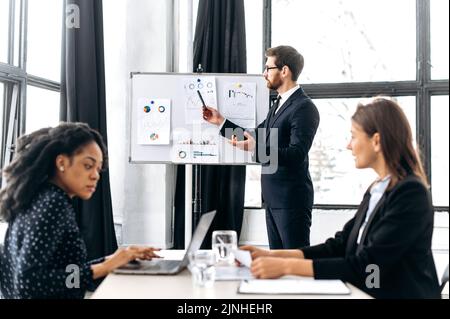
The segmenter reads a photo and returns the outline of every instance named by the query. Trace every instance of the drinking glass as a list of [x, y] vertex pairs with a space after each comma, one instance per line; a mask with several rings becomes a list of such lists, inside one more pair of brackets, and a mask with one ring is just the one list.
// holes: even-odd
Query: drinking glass
[[216, 257], [214, 251], [197, 251], [189, 254], [189, 269], [191, 272], [194, 286], [203, 287], [212, 287], [214, 283], [215, 279], [215, 269]]
[[237, 248], [237, 235], [235, 231], [231, 230], [219, 230], [213, 232], [212, 237], [212, 250], [216, 253], [217, 261], [218, 263], [228, 265], [234, 265], [235, 256], [234, 258], [234, 252]]

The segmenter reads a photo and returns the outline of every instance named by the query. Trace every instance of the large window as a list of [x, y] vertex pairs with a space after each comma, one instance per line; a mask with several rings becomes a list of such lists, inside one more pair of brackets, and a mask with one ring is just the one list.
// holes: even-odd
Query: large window
[[[390, 96], [398, 100], [409, 120], [417, 146], [421, 154], [428, 177], [431, 181], [434, 205], [448, 207], [449, 182], [448, 177], [448, 115], [449, 103], [448, 96], [449, 24], [448, 1], [434, 0], [368, 0], [364, 1], [352, 0], [331, 1], [321, 0], [260, 0], [264, 5], [264, 48], [285, 44], [296, 48], [305, 56], [305, 68], [299, 80], [307, 93], [312, 97], [320, 112], [321, 122], [310, 155], [310, 170], [314, 185], [316, 208], [332, 208], [356, 207], [363, 193], [375, 177], [373, 171], [356, 171], [351, 154], [346, 148], [351, 124], [350, 119], [358, 102], [370, 97], [381, 95]], [[261, 176], [257, 167], [249, 167], [247, 172], [246, 207], [259, 207], [261, 202], [259, 190], [256, 186]]]
[[[11, 157], [10, 150], [6, 145], [13, 145], [17, 136], [43, 127], [56, 125], [59, 121], [59, 104], [61, 52], [61, 47], [63, 12], [63, 0], [41, 0], [37, 1], [15, 0], [0, 0], [0, 67], [1, 115], [2, 122], [0, 126], [1, 146], [1, 167]], [[7, 131], [14, 132], [14, 136], [10, 136], [7, 142]], [[9, 123], [14, 123], [14, 129], [8, 128]]]
[[374, 1], [346, 0], [340, 1], [318, 0], [272, 0], [272, 46], [288, 44], [297, 48], [305, 56], [305, 68], [301, 79], [302, 83], [335, 83], [340, 82], [414, 80], [416, 56], [415, 19], [416, 15], [415, 2], [410, 0], [380, 0]]

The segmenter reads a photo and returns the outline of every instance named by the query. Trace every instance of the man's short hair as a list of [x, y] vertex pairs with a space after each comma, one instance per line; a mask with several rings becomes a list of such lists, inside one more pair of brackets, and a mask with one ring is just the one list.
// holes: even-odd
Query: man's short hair
[[275, 57], [275, 64], [280, 70], [284, 66], [288, 66], [292, 74], [292, 80], [296, 82], [303, 69], [304, 65], [304, 59], [302, 55], [294, 48], [290, 46], [277, 46], [277, 47], [266, 49], [266, 57]]

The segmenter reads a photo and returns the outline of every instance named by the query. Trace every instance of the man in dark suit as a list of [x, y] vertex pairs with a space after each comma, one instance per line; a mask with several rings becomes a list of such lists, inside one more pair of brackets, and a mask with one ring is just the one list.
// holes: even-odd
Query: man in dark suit
[[257, 161], [263, 164], [261, 180], [262, 192], [266, 210], [266, 220], [270, 249], [285, 249], [309, 246], [309, 241], [313, 200], [313, 186], [309, 171], [309, 164], [308, 153], [310, 149], [320, 121], [318, 110], [310, 99], [296, 82], [303, 68], [304, 62], [303, 57], [293, 48], [289, 46], [280, 46], [266, 50], [267, 61], [263, 74], [267, 82], [267, 88], [278, 91], [278, 97], [270, 109], [266, 119], [257, 128], [254, 136], [245, 131], [239, 139], [235, 131], [244, 130], [226, 119], [215, 109], [209, 107], [203, 108], [203, 118], [210, 123], [221, 126], [221, 135], [231, 139], [232, 144], [240, 149], [254, 152]]

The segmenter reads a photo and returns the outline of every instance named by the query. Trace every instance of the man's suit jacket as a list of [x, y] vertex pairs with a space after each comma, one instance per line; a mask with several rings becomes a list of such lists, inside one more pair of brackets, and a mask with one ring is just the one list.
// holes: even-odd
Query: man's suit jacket
[[[313, 259], [314, 275], [316, 279], [340, 279], [353, 284], [376, 298], [440, 298], [439, 284], [431, 248], [434, 215], [430, 193], [416, 176], [410, 175], [385, 192], [372, 213], [365, 227], [359, 244], [357, 244], [357, 238], [368, 208], [370, 197], [369, 190], [365, 195], [354, 218], [349, 221], [342, 230], [323, 244], [302, 249], [306, 259]], [[368, 276], [376, 273], [367, 265], [377, 265], [379, 269], [379, 288], [368, 288], [366, 282]], [[368, 282], [374, 282], [370, 277]]]
[[[265, 151], [265, 154], [277, 154], [278, 160], [278, 168], [274, 174], [262, 174], [261, 178], [262, 192], [265, 205], [271, 208], [287, 208], [312, 209], [313, 201], [313, 187], [309, 171], [309, 162], [308, 153], [310, 149], [320, 121], [319, 113], [314, 104], [301, 87], [288, 98], [275, 115], [270, 116], [272, 108], [269, 112], [268, 118], [257, 127], [256, 134], [257, 147], [255, 151], [256, 160], [266, 166], [270, 165], [269, 161], [263, 162], [258, 154]], [[220, 131], [223, 136], [230, 138], [230, 131], [240, 127], [227, 120]], [[278, 147], [270, 146], [270, 135], [274, 133], [273, 129], [277, 129]]]

